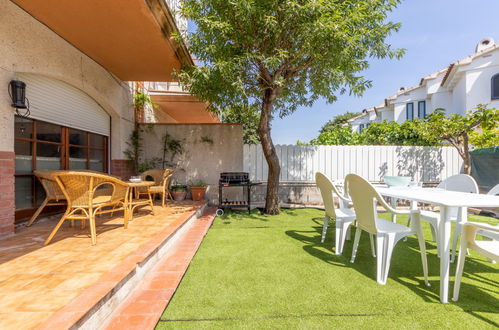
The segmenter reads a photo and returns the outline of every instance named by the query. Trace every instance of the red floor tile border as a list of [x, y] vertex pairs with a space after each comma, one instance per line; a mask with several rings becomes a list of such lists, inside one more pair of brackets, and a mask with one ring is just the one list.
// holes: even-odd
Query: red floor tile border
[[207, 209], [204, 215], [195, 221], [196, 222], [172, 248], [171, 253], [157, 264], [145, 277], [140, 285], [134, 291], [109, 318], [103, 328], [108, 330], [115, 329], [129, 329], [133, 328], [148, 329], [153, 329], [159, 320], [164, 310], [173, 296], [185, 273], [215, 217], [215, 210], [217, 209], [212, 207]]
[[[138, 263], [141, 263], [154, 253], [167, 239], [177, 232], [177, 230], [201, 209], [205, 206], [206, 202], [202, 201], [193, 206], [192, 210], [183, 214], [149, 241], [140, 247], [133, 253], [124, 259], [123, 261], [101, 277], [95, 284], [89, 287], [82, 292], [70, 302], [55, 313], [40, 326], [39, 329], [55, 329], [70, 328], [83, 318], [83, 317], [119, 284], [129, 276], [133, 275]], [[134, 316], [129, 318], [131, 323], [135, 324], [138, 319]]]

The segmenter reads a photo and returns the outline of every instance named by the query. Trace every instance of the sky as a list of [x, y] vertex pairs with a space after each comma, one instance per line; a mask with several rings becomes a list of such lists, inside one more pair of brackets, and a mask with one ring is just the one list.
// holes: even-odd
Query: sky
[[478, 42], [483, 38], [490, 37], [499, 43], [499, 0], [405, 0], [389, 15], [389, 20], [402, 23], [401, 30], [386, 40], [394, 48], [405, 48], [406, 52], [402, 59], [371, 60], [369, 69], [361, 74], [373, 82], [373, 86], [360, 97], [344, 95], [339, 97], [337, 102], [329, 104], [322, 100], [317, 101], [312, 107], [300, 108], [294, 113], [282, 119], [276, 117], [272, 123], [272, 137], [275, 144], [295, 144], [297, 140], [307, 142], [316, 137], [322, 125], [335, 116], [348, 111], [357, 112], [382, 103], [385, 98], [397, 92], [400, 87], [409, 87], [417, 85], [422, 77], [446, 67], [453, 62], [473, 53]]

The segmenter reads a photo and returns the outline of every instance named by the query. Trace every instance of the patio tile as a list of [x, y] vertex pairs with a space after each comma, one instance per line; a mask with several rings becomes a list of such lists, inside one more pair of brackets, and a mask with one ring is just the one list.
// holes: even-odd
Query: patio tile
[[[163, 208], [155, 206], [156, 215], [152, 216], [148, 210], [141, 211], [134, 215], [134, 220], [125, 231], [120, 214], [113, 217], [101, 217], [97, 222], [97, 245], [92, 246], [89, 234], [89, 228], [81, 229], [78, 223], [72, 228], [67, 225], [62, 226], [52, 243], [47, 246], [43, 246], [44, 241], [57, 221], [57, 217], [36, 222], [32, 227], [19, 227], [16, 235], [0, 242], [0, 329], [21, 328], [65, 328], [80, 318], [100, 299], [108, 293], [115, 285], [135, 268], [137, 263], [145, 257], [144, 253], [154, 248], [151, 244], [137, 256], [135, 252], [152, 241], [156, 242], [155, 236], [162, 236], [161, 242], [174, 229], [169, 228], [175, 223], [180, 224], [179, 219], [187, 219], [195, 208], [191, 200]], [[161, 290], [148, 292], [142, 299], [147, 302], [156, 298], [164, 302], [169, 293]]]

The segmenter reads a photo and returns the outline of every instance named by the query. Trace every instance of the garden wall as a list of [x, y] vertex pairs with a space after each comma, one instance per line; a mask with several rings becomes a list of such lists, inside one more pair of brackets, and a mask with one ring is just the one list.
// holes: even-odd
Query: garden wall
[[[165, 167], [176, 169], [173, 178], [173, 182], [186, 183], [190, 181], [202, 180], [210, 185], [207, 192], [210, 203], [218, 203], [218, 181], [220, 172], [231, 171], [243, 171], [243, 134], [242, 125], [238, 124], [153, 124], [143, 125], [142, 140], [143, 147], [142, 161], [155, 159], [162, 162], [163, 158], [163, 139], [166, 133], [173, 139], [179, 141], [183, 152], [176, 155], [169, 151], [165, 153]], [[242, 198], [239, 194], [239, 190], [234, 187], [230, 198]]]

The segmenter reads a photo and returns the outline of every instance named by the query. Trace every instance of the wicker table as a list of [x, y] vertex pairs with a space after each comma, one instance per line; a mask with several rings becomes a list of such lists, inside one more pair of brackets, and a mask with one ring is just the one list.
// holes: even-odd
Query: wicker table
[[[129, 212], [129, 220], [132, 221], [133, 219], [133, 213], [134, 209], [140, 206], [147, 205], [151, 206], [151, 214], [154, 215], [153, 201], [149, 188], [154, 185], [154, 181], [143, 181], [139, 182], [127, 182], [128, 186], [130, 187], [128, 200], [129, 200], [128, 204]], [[133, 199], [135, 189], [143, 187], [147, 188], [147, 198], [139, 199], [141, 198]]]

